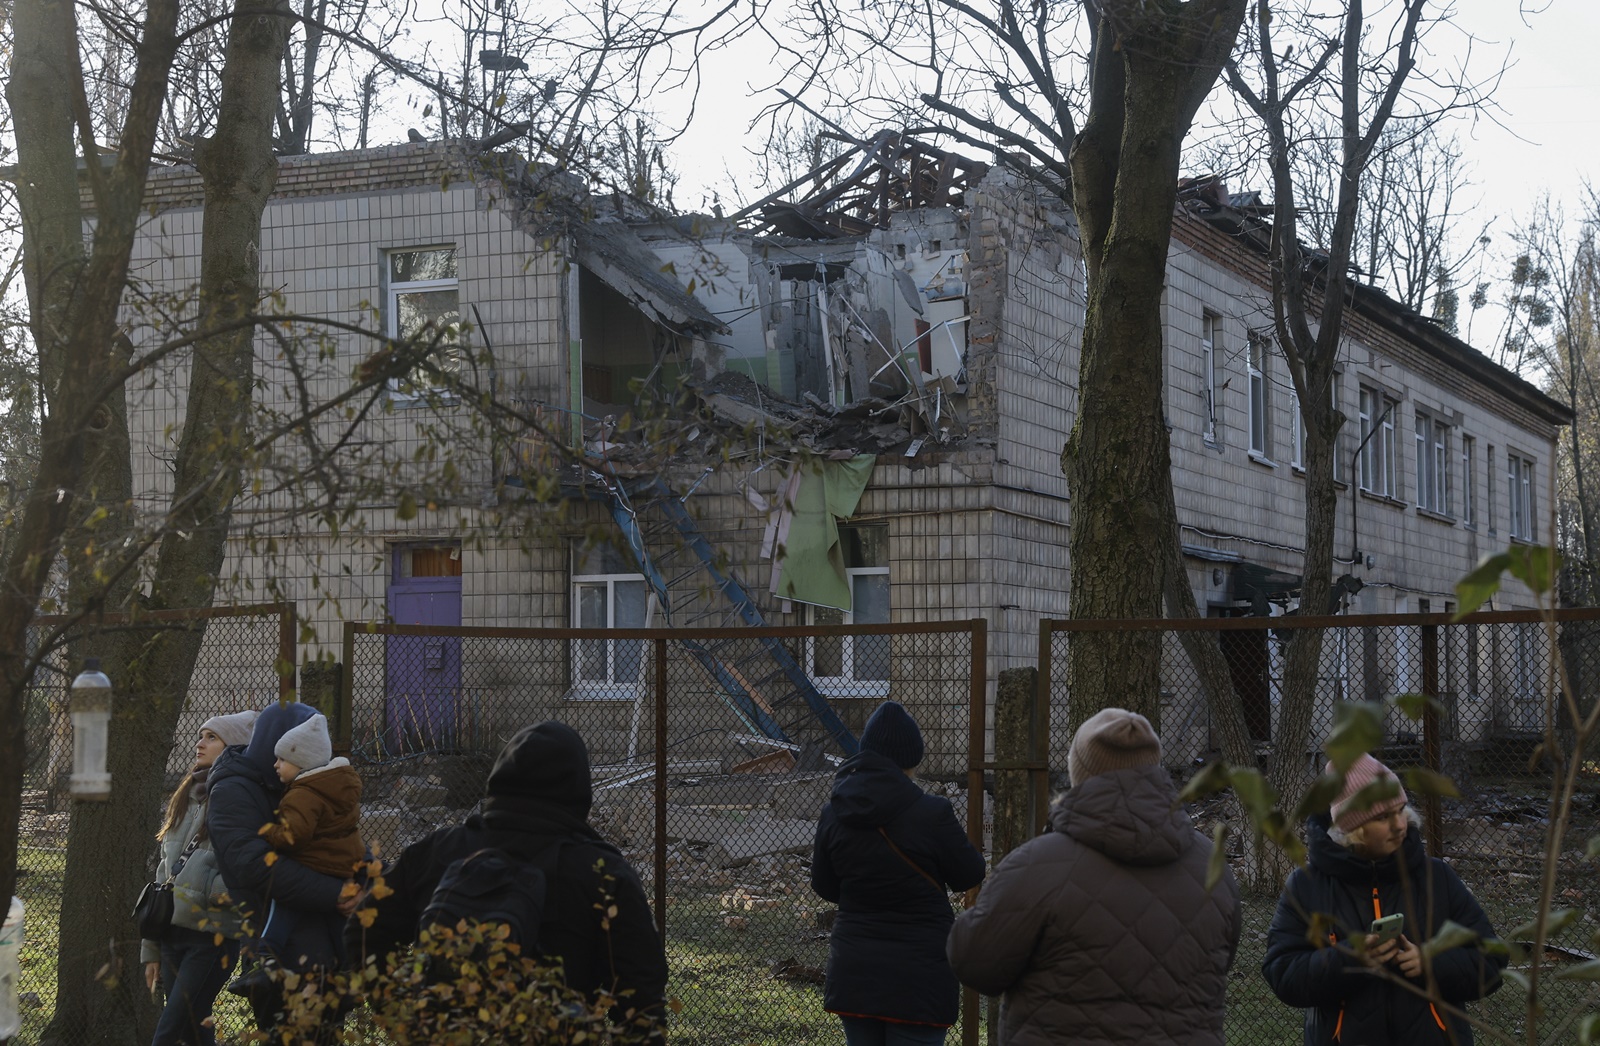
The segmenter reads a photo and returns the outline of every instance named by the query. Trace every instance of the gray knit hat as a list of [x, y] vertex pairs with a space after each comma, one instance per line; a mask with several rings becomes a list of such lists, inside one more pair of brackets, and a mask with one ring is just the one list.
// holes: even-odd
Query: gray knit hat
[[1068, 769], [1070, 782], [1075, 788], [1093, 776], [1118, 770], [1153, 765], [1160, 763], [1161, 753], [1160, 741], [1148, 720], [1140, 714], [1119, 708], [1106, 708], [1086, 720], [1076, 732], [1068, 753]]
[[302, 771], [324, 766], [332, 760], [332, 746], [326, 718], [323, 714], [315, 714], [283, 734], [274, 749], [274, 754], [280, 759], [299, 767]]
[[235, 713], [214, 716], [202, 723], [200, 730], [210, 730], [228, 746], [244, 745], [249, 742], [258, 713], [253, 708]]

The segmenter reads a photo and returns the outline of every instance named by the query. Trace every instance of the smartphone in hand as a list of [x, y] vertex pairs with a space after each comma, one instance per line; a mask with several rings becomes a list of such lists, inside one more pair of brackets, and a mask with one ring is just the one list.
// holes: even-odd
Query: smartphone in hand
[[1376, 919], [1372, 922], [1370, 932], [1376, 936], [1376, 940], [1371, 942], [1371, 946], [1377, 946], [1399, 938], [1403, 932], [1405, 918], [1403, 913], [1396, 913], [1391, 915]]

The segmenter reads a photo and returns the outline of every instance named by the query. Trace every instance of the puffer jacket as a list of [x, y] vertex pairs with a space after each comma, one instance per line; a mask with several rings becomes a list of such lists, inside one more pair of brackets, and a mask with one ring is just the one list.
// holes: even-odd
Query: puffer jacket
[[957, 917], [948, 945], [950, 963], [962, 982], [986, 994], [1001, 995], [1003, 1040], [1011, 1046], [1161, 1043], [1209, 1046], [1223, 1043], [1224, 994], [1240, 931], [1239, 891], [1230, 871], [1209, 891], [1204, 886], [1212, 846], [1180, 808], [1169, 772], [1157, 764], [1093, 776], [1058, 799], [1051, 812], [1051, 830], [1013, 850], [992, 874], [974, 907]]
[[337, 757], [323, 766], [303, 771], [290, 782], [279, 804], [278, 820], [264, 830], [265, 837], [275, 850], [290, 855], [311, 870], [327, 875], [348, 877], [355, 873], [366, 854], [359, 831], [361, 779], [346, 757]]
[[927, 795], [888, 758], [865, 750], [841, 764], [815, 834], [811, 879], [815, 893], [840, 907], [831, 935], [824, 993], [824, 1008], [835, 1014], [941, 1026], [953, 1025], [959, 1013], [959, 986], [946, 960], [944, 945], [954, 914], [946, 889], [961, 891], [977, 885], [984, 878], [984, 858], [971, 844], [946, 798]]
[[[173, 883], [173, 925], [201, 931], [219, 933], [226, 938], [237, 939], [242, 935], [242, 920], [236, 908], [231, 904], [210, 841], [202, 841], [184, 862]], [[154, 882], [166, 882], [178, 860], [193, 840], [205, 821], [207, 803], [205, 784], [192, 786], [190, 804], [183, 818], [158, 844], [159, 857]], [[145, 963], [160, 961], [160, 941], [142, 940], [140, 962]]]
[[342, 931], [344, 920], [337, 909], [345, 881], [310, 870], [291, 857], [277, 855], [260, 831], [275, 820], [274, 812], [283, 788], [271, 763], [272, 737], [263, 739], [259, 726], [250, 748], [235, 746], [224, 751], [212, 769], [207, 815], [208, 830], [228, 892], [258, 933], [271, 901], [277, 901], [302, 914], [279, 957], [290, 970], [337, 967], [343, 956]]
[[[1448, 919], [1491, 939], [1494, 929], [1474, 896], [1447, 863], [1427, 856], [1415, 822], [1398, 852], [1377, 863], [1363, 858], [1329, 838], [1329, 816], [1323, 813], [1307, 823], [1308, 866], [1292, 872], [1269, 930], [1263, 976], [1283, 1003], [1305, 1009], [1304, 1042], [1310, 1046], [1362, 1044], [1366, 1046], [1472, 1046], [1471, 1026], [1430, 1004], [1425, 998], [1373, 973], [1355, 956], [1307, 939], [1309, 913], [1332, 915], [1329, 945], [1367, 933], [1374, 918], [1404, 912], [1406, 939], [1419, 944], [1431, 938]], [[1432, 958], [1432, 970], [1441, 998], [1456, 1006], [1488, 995], [1499, 987], [1505, 960], [1469, 944], [1442, 952]]]

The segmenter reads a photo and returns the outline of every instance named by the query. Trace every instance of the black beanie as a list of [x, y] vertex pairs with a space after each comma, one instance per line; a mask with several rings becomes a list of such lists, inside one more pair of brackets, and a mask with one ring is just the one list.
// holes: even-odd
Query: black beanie
[[900, 703], [890, 700], [880, 705], [868, 720], [859, 742], [861, 748], [887, 757], [903, 770], [913, 768], [923, 760], [924, 744], [920, 730], [916, 722]]
[[592, 794], [589, 757], [582, 737], [571, 727], [555, 720], [523, 727], [504, 747], [492, 767], [487, 782], [487, 793], [491, 796], [531, 798], [549, 801], [586, 820], [592, 804]]

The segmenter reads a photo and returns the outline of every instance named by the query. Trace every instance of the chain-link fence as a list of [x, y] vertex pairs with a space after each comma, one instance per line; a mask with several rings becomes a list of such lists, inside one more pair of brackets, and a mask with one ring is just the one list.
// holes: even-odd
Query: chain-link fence
[[585, 737], [594, 767], [594, 823], [636, 866], [665, 930], [673, 995], [682, 1007], [673, 1018], [673, 1041], [733, 1046], [755, 1043], [843, 1043], [839, 1022], [822, 1010], [821, 984], [833, 911], [809, 890], [809, 859], [818, 815], [829, 794], [834, 770], [875, 707], [889, 696], [905, 704], [921, 725], [927, 753], [919, 772], [924, 786], [949, 798], [978, 839], [986, 809], [980, 788], [984, 714], [984, 623], [717, 630], [571, 630], [348, 626], [346, 633], [347, 721], [340, 727], [364, 779], [363, 832], [387, 856], [440, 825], [461, 821], [481, 797], [489, 765], [503, 742], [523, 724], [558, 718]]
[[[29, 633], [31, 651], [49, 645], [25, 698], [25, 750], [27, 754], [19, 845], [18, 895], [26, 908], [26, 933], [20, 955], [19, 993], [23, 1022], [18, 1043], [36, 1043], [55, 1009], [58, 930], [71, 810], [67, 789], [72, 757], [72, 729], [66, 701], [72, 673], [67, 662], [66, 643], [97, 628], [154, 633], [171, 628], [203, 628], [204, 633], [191, 684], [175, 728], [163, 792], [169, 794], [189, 768], [200, 724], [213, 715], [260, 707], [287, 693], [293, 682], [280, 677], [279, 665], [293, 662], [296, 611], [286, 603], [192, 611], [147, 613], [132, 621], [108, 615], [85, 623], [43, 617]], [[149, 849], [153, 865], [156, 849], [153, 838]]]
[[[1200, 676], [1182, 641], [1198, 633], [1220, 649], [1262, 767], [1279, 758], [1299, 758], [1320, 770], [1319, 746], [1328, 733], [1337, 701], [1379, 701], [1414, 692], [1435, 698], [1437, 711], [1418, 722], [1392, 708], [1377, 757], [1398, 771], [1417, 766], [1448, 774], [1462, 794], [1458, 798], [1412, 797], [1423, 818], [1429, 852], [1448, 860], [1480, 901], [1497, 930], [1504, 934], [1534, 918], [1551, 807], [1552, 769], [1542, 750], [1546, 723], [1553, 715], [1560, 735], [1567, 721], [1559, 699], [1559, 649], [1581, 710], [1590, 708], [1600, 685], [1600, 611], [1559, 611], [1553, 629], [1534, 612], [1482, 613], [1454, 622], [1445, 614], [1316, 618], [1238, 618], [1183, 622], [1043, 622], [1040, 688], [1048, 700], [1050, 763], [1063, 769], [1072, 729], [1066, 655], [1074, 634], [1109, 629], [1158, 633], [1161, 653], [1159, 727], [1166, 764], [1180, 780], [1222, 751]], [[1228, 1042], [1256, 1046], [1301, 1042], [1301, 1016], [1275, 1000], [1259, 971], [1276, 896], [1246, 889], [1245, 926], [1228, 999]], [[1600, 832], [1600, 763], [1585, 761], [1557, 869], [1556, 908], [1585, 909], [1600, 892], [1600, 868], [1584, 858], [1587, 841]], [[1321, 633], [1321, 647], [1307, 751], [1284, 754], [1273, 740], [1285, 704], [1284, 673], [1288, 647], [1312, 628]], [[1594, 959], [1595, 918], [1588, 915], [1551, 940], [1543, 962], [1558, 969]], [[1559, 977], [1542, 982], [1540, 1000], [1547, 1016], [1596, 1004], [1587, 982]], [[1512, 985], [1475, 1008], [1501, 1030], [1521, 1036], [1526, 998]], [[1243, 881], [1250, 879], [1239, 833], [1233, 834], [1230, 854]], [[1207, 833], [1224, 808], [1221, 802], [1203, 804], [1195, 813]]]

